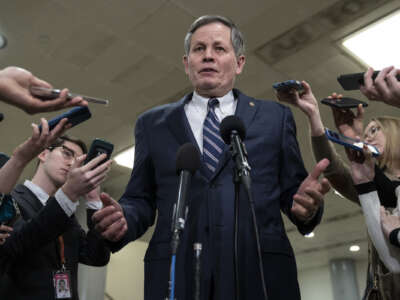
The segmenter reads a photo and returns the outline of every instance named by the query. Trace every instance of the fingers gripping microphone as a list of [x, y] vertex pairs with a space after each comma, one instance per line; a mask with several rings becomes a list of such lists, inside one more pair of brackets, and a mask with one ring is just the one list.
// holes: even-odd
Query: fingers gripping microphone
[[223, 119], [220, 125], [220, 130], [221, 136], [225, 143], [231, 147], [232, 156], [235, 162], [238, 172], [238, 176], [245, 187], [249, 192], [251, 184], [250, 173], [251, 168], [247, 160], [247, 152], [243, 141], [246, 135], [246, 131], [243, 122], [237, 117], [232, 115], [227, 117]]
[[186, 143], [180, 147], [177, 154], [176, 167], [176, 171], [179, 176], [179, 182], [178, 193], [173, 215], [172, 226], [173, 237], [172, 246], [173, 254], [176, 254], [177, 249], [179, 241], [179, 232], [184, 229], [185, 224], [186, 212], [186, 203], [187, 193], [190, 186], [191, 178], [196, 171], [200, 166], [200, 157], [199, 153], [197, 149], [194, 145], [190, 143]]

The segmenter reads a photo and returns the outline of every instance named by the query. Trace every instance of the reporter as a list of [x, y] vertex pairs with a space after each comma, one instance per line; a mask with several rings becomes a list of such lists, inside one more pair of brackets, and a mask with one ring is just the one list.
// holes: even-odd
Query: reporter
[[49, 101], [44, 101], [36, 97], [30, 93], [30, 86], [38, 86], [48, 88], [53, 88], [49, 83], [38, 78], [28, 71], [18, 67], [8, 67], [0, 71], [0, 100], [15, 106], [23, 110], [29, 114], [33, 114], [41, 112], [46, 112], [58, 110], [69, 107], [76, 106], [87, 106], [87, 102], [80, 97], [76, 97], [71, 100], [67, 99], [68, 89], [63, 89], [59, 98]]
[[372, 75], [374, 71], [372, 68], [368, 68], [364, 75], [364, 85], [360, 86], [360, 90], [369, 100], [374, 101], [382, 101], [387, 104], [393, 106], [400, 107], [400, 81], [397, 80], [396, 75], [400, 75], [400, 69], [397, 69], [392, 66], [382, 69], [374, 80], [372, 79]]
[[[71, 299], [78, 299], [77, 288], [77, 271], [79, 262], [94, 266], [102, 266], [108, 264], [110, 253], [108, 248], [103, 240], [94, 232], [91, 217], [94, 212], [89, 206], [87, 211], [88, 233], [84, 232], [74, 215], [80, 197], [85, 195], [98, 186], [104, 181], [111, 164], [111, 160], [98, 164], [106, 158], [105, 154], [98, 156], [84, 166], [86, 147], [81, 141], [64, 136], [55, 141], [38, 155], [39, 163], [37, 170], [31, 181], [27, 180], [23, 185], [17, 185], [11, 194], [17, 203], [22, 215], [15, 223], [13, 232], [0, 249], [0, 273], [4, 274], [0, 288], [0, 299], [52, 299], [55, 293], [51, 271], [65, 272], [64, 267], [70, 272]], [[62, 259], [61, 249], [65, 249], [65, 260]], [[99, 195], [90, 200], [99, 202]]]
[[[400, 142], [400, 119], [388, 117], [379, 117], [370, 121], [363, 133], [363, 119], [364, 111], [360, 104], [355, 115], [351, 110], [333, 109], [335, 123], [339, 131], [344, 135], [355, 138], [363, 136], [366, 141], [376, 146], [381, 154], [374, 168], [375, 173], [372, 181], [376, 185], [378, 197], [384, 207], [397, 207], [397, 198], [394, 193], [393, 182], [399, 180], [400, 172], [400, 153], [397, 149]], [[359, 193], [354, 185], [351, 170], [343, 161], [327, 138], [324, 133], [324, 126], [320, 116], [318, 105], [309, 85], [303, 80], [304, 92], [299, 94], [296, 90], [289, 93], [277, 93], [279, 101], [288, 102], [298, 107], [305, 113], [309, 120], [313, 152], [317, 161], [327, 157], [331, 163], [325, 170], [324, 174], [334, 188], [349, 200], [360, 205]], [[390, 263], [382, 261], [383, 253], [379, 253], [379, 260], [375, 248], [381, 250], [382, 243], [374, 244], [370, 243], [369, 268], [373, 269], [380, 283], [386, 282], [391, 288], [378, 287], [383, 299], [400, 299], [400, 275], [391, 267]], [[362, 157], [354, 152], [349, 152], [346, 148], [346, 152], [351, 160], [362, 164]], [[370, 220], [371, 214], [364, 210], [367, 224]], [[381, 225], [377, 223], [374, 228], [382, 233]], [[371, 239], [374, 232], [369, 232]], [[377, 261], [377, 266], [370, 264]], [[334, 93], [332, 97], [340, 97]]]

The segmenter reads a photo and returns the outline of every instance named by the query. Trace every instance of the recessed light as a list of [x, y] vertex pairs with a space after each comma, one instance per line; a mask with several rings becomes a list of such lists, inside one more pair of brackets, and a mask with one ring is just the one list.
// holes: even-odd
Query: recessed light
[[308, 234], [303, 235], [307, 238], [313, 238], [315, 236], [314, 232], [311, 232]]
[[352, 252], [358, 252], [360, 249], [361, 248], [357, 245], [353, 245], [348, 249]]
[[7, 40], [5, 36], [2, 34], [0, 34], [0, 49], [1, 49], [5, 48], [7, 44]]
[[133, 146], [121, 152], [114, 157], [114, 159], [116, 162], [118, 164], [125, 167], [133, 169], [134, 157], [134, 146]]
[[398, 36], [398, 30], [400, 27], [400, 10], [396, 10], [396, 11], [381, 19], [365, 27], [345, 38], [342, 43], [343, 47], [352, 55], [366, 65], [378, 70], [388, 66], [395, 65], [396, 67], [400, 67], [399, 57], [400, 49], [400, 39], [395, 37]]

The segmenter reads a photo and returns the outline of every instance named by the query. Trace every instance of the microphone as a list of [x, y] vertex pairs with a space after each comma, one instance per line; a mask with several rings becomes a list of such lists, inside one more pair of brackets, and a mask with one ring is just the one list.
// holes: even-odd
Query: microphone
[[247, 191], [250, 191], [251, 182], [250, 173], [251, 168], [247, 160], [247, 152], [244, 143], [242, 142], [246, 136], [246, 131], [243, 122], [236, 116], [231, 115], [223, 119], [220, 125], [220, 133], [222, 138], [226, 144], [231, 146], [232, 156], [235, 162], [237, 170], [239, 176], [241, 181], [245, 187]]
[[4, 114], [2, 113], [0, 113], [0, 122], [3, 121], [4, 117]]
[[177, 154], [176, 165], [176, 171], [179, 176], [179, 182], [178, 193], [176, 202], [174, 206], [174, 210], [172, 224], [172, 229], [173, 237], [171, 247], [172, 245], [172, 253], [176, 254], [179, 242], [179, 235], [180, 231], [184, 229], [187, 210], [186, 202], [187, 194], [190, 184], [191, 178], [194, 174], [200, 167], [200, 157], [199, 153], [197, 149], [194, 145], [190, 143], [186, 143], [180, 147]]

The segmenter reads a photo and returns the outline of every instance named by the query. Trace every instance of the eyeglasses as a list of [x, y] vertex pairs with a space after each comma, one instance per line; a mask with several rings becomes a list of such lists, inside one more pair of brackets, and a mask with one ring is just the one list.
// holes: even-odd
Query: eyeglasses
[[380, 126], [371, 126], [368, 130], [364, 135], [364, 139], [373, 139], [377, 134], [380, 130], [381, 129]]
[[77, 156], [75, 152], [71, 149], [63, 145], [60, 145], [62, 146], [52, 147], [47, 148], [51, 151], [57, 148], [60, 148], [60, 151], [64, 159], [70, 161], [75, 160]]

